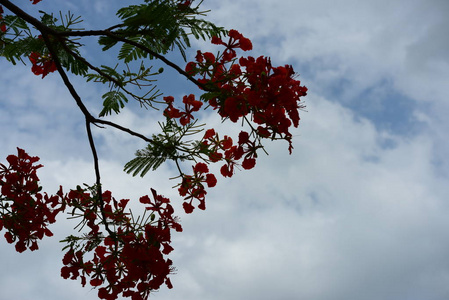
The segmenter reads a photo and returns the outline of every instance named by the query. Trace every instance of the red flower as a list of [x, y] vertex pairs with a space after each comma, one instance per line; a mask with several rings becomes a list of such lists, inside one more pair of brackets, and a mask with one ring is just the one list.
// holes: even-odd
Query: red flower
[[215, 130], [213, 129], [208, 129], [205, 134], [203, 138], [204, 139], [209, 139], [215, 136]]
[[200, 162], [196, 164], [194, 168], [194, 172], [197, 173], [208, 173], [209, 171], [209, 170], [206, 164]]
[[233, 173], [233, 165], [228, 165], [226, 164], [221, 167], [220, 171], [222, 175], [222, 176], [227, 177], [232, 177]]
[[219, 45], [221, 44], [222, 45], [226, 45], [219, 37], [215, 36], [213, 36], [211, 40], [211, 43]]
[[217, 179], [216, 179], [215, 175], [210, 173], [206, 175], [206, 180], [205, 180], [209, 188], [210, 187], [214, 187], [216, 184], [217, 183]]
[[6, 232], [4, 235], [5, 238], [7, 242], [11, 244], [11, 242], [12, 244], [15, 240], [13, 236], [10, 232]]
[[249, 140], [249, 136], [248, 132], [242, 131], [241, 131], [239, 135], [239, 139], [238, 144], [241, 145], [247, 143]]
[[50, 73], [56, 71], [57, 69], [55, 62], [52, 59], [50, 53], [46, 56], [42, 56], [41, 54], [36, 52], [32, 52], [29, 57], [30, 60], [33, 65], [32, 68], [32, 72], [36, 75], [42, 75], [42, 79], [43, 78]]
[[167, 96], [163, 97], [163, 100], [168, 104], [170, 104], [174, 102], [174, 97], [172, 96]]
[[198, 111], [201, 107], [203, 103], [201, 101], [195, 100], [195, 95], [191, 94], [183, 97], [183, 102], [185, 106], [184, 112], [178, 109], [173, 106], [174, 99], [171, 95], [163, 98], [168, 105], [168, 106], [164, 111], [164, 116], [171, 118], [180, 118], [179, 123], [184, 126], [188, 124], [194, 117], [192, 114], [192, 112]]
[[229, 149], [232, 147], [233, 143], [233, 142], [232, 138], [225, 135], [222, 141], [221, 140], [221, 145], [224, 150]]
[[211, 64], [215, 63], [215, 58], [214, 54], [213, 54], [209, 52], [205, 52], [204, 54], [203, 52], [203, 55], [205, 59], [207, 64]]
[[103, 282], [104, 281], [98, 278], [95, 278], [90, 280], [90, 284], [94, 287], [100, 286]]
[[171, 105], [169, 105], [164, 111], [163, 115], [169, 118], [179, 118], [183, 116], [183, 115], [180, 110], [179, 110], [175, 108]]
[[190, 213], [194, 210], [194, 206], [192, 204], [193, 199], [197, 199], [200, 203], [199, 202], [198, 208], [203, 210], [206, 208], [205, 203], [205, 197], [207, 193], [205, 189], [204, 183], [206, 183], [208, 187], [213, 187], [217, 184], [217, 180], [214, 174], [208, 173], [210, 171], [206, 163], [198, 162], [193, 168], [194, 175], [183, 175], [183, 179], [181, 184], [178, 190], [179, 194], [184, 197], [185, 202], [183, 203], [183, 207], [186, 213]]
[[252, 169], [255, 165], [256, 164], [256, 160], [253, 158], [245, 158], [242, 163], [242, 166], [243, 168], [249, 170], [247, 169]]
[[227, 44], [223, 42], [220, 38], [214, 36], [211, 41], [213, 44], [222, 45], [226, 45], [228, 51], [234, 48], [239, 48], [245, 51], [252, 50], [252, 45], [251, 41], [247, 38], [246, 38], [240, 33], [237, 30], [231, 29], [227, 35], [231, 38], [230, 39]]
[[196, 63], [192, 62], [190, 62], [186, 65], [185, 69], [186, 73], [189, 73], [187, 74], [194, 76], [192, 75], [196, 75], [197, 72]]
[[222, 159], [223, 155], [222, 153], [216, 152], [212, 152], [208, 154], [208, 158], [213, 162], [216, 162]]
[[192, 213], [194, 209], [194, 207], [191, 203], [187, 202], [184, 202], [183, 205], [184, 211], [188, 214]]
[[200, 101], [195, 100], [195, 98], [193, 94], [188, 95], [190, 96], [184, 96], [183, 98], [183, 102], [185, 105], [185, 112], [182, 112], [181, 115], [180, 122], [183, 126], [189, 123], [194, 118], [192, 114], [192, 112], [198, 111], [201, 107], [203, 103]]
[[270, 135], [270, 133], [268, 129], [261, 126], [258, 126], [257, 131], [258, 135], [262, 137], [268, 138]]
[[215, 36], [211, 40], [212, 44], [223, 45], [227, 47], [223, 54], [221, 62], [229, 62], [236, 57], [236, 53], [234, 49], [239, 48], [245, 51], [252, 50], [252, 44], [250, 40], [237, 31], [233, 29], [231, 29], [228, 34], [230, 38], [228, 42], [224, 43], [221, 39]]
[[253, 50], [252, 49], [252, 45], [251, 41], [247, 38], [242, 37], [240, 40], [240, 48], [245, 51]]
[[199, 50], [197, 50], [197, 56], [196, 54], [195, 58], [198, 63], [202, 63], [204, 61], [204, 57], [201, 51]]
[[248, 112], [247, 106], [244, 99], [241, 97], [230, 97], [225, 100], [223, 109], [220, 114], [224, 117], [229, 117], [229, 119], [233, 122], [237, 122], [240, 117], [245, 116]]

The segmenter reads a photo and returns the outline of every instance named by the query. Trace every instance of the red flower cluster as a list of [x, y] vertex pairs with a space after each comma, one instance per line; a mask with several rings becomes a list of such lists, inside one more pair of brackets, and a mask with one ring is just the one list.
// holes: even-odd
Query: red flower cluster
[[[236, 49], [247, 51], [252, 49], [252, 42], [236, 30], [230, 30], [227, 43], [217, 37], [212, 37], [212, 43], [225, 46], [225, 50], [218, 57], [211, 53], [198, 51], [194, 62], [188, 62], [185, 69], [186, 73], [193, 77], [200, 76], [196, 79], [206, 92], [201, 99], [217, 111], [222, 118], [236, 122], [242, 119], [250, 125], [251, 133], [243, 131], [239, 134], [238, 143], [234, 144], [232, 138], [227, 136], [220, 139], [213, 129], [208, 130], [199, 145], [199, 153], [207, 155], [206, 161], [213, 162], [223, 161], [224, 165], [220, 169], [220, 173], [225, 177], [231, 177], [234, 173], [235, 167], [240, 166], [244, 169], [251, 169], [256, 165], [257, 150], [263, 147], [260, 141], [265, 138], [287, 140], [289, 144], [289, 153], [293, 148], [291, 140], [292, 135], [289, 130], [291, 126], [298, 127], [300, 118], [299, 111], [303, 106], [300, 97], [307, 95], [307, 88], [300, 85], [300, 81], [294, 79], [295, 75], [293, 68], [289, 65], [273, 67], [269, 58], [262, 56], [257, 58], [249, 57], [237, 59]], [[193, 175], [186, 175], [181, 173], [182, 181], [178, 190], [180, 195], [184, 197], [183, 207], [186, 213], [191, 213], [195, 207], [191, 204], [194, 198], [198, 200], [200, 209], [205, 209], [205, 182], [209, 188], [216, 185], [216, 177], [210, 173], [206, 164], [198, 162], [193, 168]], [[179, 118], [180, 124], [184, 126], [190, 123], [194, 118], [193, 113], [199, 110], [203, 103], [191, 95], [183, 97], [184, 109], [174, 108], [174, 100], [173, 96], [163, 97], [168, 106], [164, 111], [164, 115], [169, 118]]]
[[181, 185], [178, 190], [181, 196], [186, 197], [183, 199], [189, 201], [183, 203], [183, 207], [186, 213], [191, 213], [195, 207], [192, 204], [193, 199], [196, 199], [200, 201], [198, 208], [205, 210], [205, 196], [207, 193], [204, 188], [204, 183], [206, 183], [208, 187], [214, 187], [217, 182], [215, 175], [209, 172], [208, 166], [204, 163], [198, 162], [193, 168], [194, 175], [183, 175], [183, 179]]
[[[170, 200], [167, 198], [157, 194], [155, 190], [151, 189], [152, 194], [154, 199], [153, 203], [150, 198], [146, 196], [141, 197], [139, 201], [144, 204], [150, 205], [145, 209], [156, 213], [159, 217], [159, 221], [167, 228], [171, 228], [178, 232], [182, 232], [182, 226], [178, 223], [177, 218], [173, 216], [174, 211], [173, 207], [169, 204]], [[164, 246], [165, 248], [165, 243]]]
[[43, 78], [50, 73], [56, 71], [57, 69], [55, 62], [52, 59], [50, 54], [46, 55], [42, 55], [42, 54], [36, 52], [32, 52], [29, 57], [30, 60], [32, 64], [32, 72], [36, 75], [42, 75], [42, 79]]
[[[159, 289], [164, 282], [169, 288], [173, 287], [168, 276], [173, 272], [172, 261], [163, 257], [174, 249], [170, 246], [171, 238], [170, 230], [182, 231], [182, 227], [173, 215], [174, 211], [168, 199], [158, 194], [152, 189], [153, 200], [147, 196], [140, 197], [140, 202], [147, 205], [146, 210], [151, 211], [151, 223], [145, 223], [133, 224], [127, 213], [123, 213], [129, 200], [116, 201], [107, 190], [102, 197], [105, 204], [104, 209], [107, 223], [116, 228], [114, 236], [103, 237], [94, 223], [89, 223], [92, 218], [87, 217], [88, 225], [91, 229], [89, 240], [83, 248], [78, 250], [72, 245], [63, 258], [64, 266], [61, 270], [61, 276], [65, 278], [76, 279], [80, 276], [83, 287], [87, 282], [86, 276], [90, 278], [89, 283], [94, 287], [105, 285], [98, 290], [99, 299], [116, 300], [120, 294], [124, 297], [131, 297], [135, 300], [147, 299], [150, 292]], [[72, 203], [81, 203], [85, 193], [79, 191], [72, 194], [76, 199], [72, 199]], [[93, 259], [85, 261], [84, 254], [94, 249]], [[158, 219], [153, 221], [158, 214]]]
[[[72, 208], [72, 216], [81, 218], [81, 228], [87, 225], [88, 231], [83, 237], [68, 236], [61, 275], [65, 279], [80, 279], [83, 286], [89, 282], [92, 287], [99, 287], [98, 294], [101, 299], [114, 300], [121, 296], [139, 300], [147, 299], [150, 292], [159, 289], [162, 284], [172, 287], [169, 276], [174, 270], [171, 259], [165, 258], [173, 249], [171, 244], [171, 230], [182, 231], [169, 200], [151, 189], [152, 197], [142, 196], [140, 200], [149, 216], [136, 219], [129, 213], [125, 212], [129, 199], [115, 200], [109, 191], [102, 193], [95, 187], [87, 189], [78, 188], [64, 195], [61, 188], [54, 197], [40, 192], [36, 171], [42, 165], [34, 165], [40, 158], [28, 156], [23, 149], [18, 149], [18, 156], [8, 155], [9, 168], [0, 163], [0, 230], [6, 228], [5, 238], [10, 243], [16, 242], [16, 251], [23, 252], [28, 247], [32, 250], [38, 249], [37, 240], [53, 235], [46, 225], [55, 222], [56, 215], [67, 207]], [[261, 140], [265, 138], [288, 140], [290, 154], [292, 150], [290, 127], [299, 125], [299, 110], [304, 107], [299, 98], [307, 94], [307, 89], [294, 79], [295, 73], [290, 65], [273, 67], [269, 58], [261, 56], [257, 58], [249, 57], [237, 59], [236, 49], [247, 51], [252, 49], [251, 41], [235, 30], [230, 30], [228, 43], [217, 37], [212, 38], [212, 44], [225, 46], [225, 50], [218, 57], [209, 52], [198, 51], [194, 61], [186, 65], [186, 72], [197, 80], [205, 92], [200, 101], [192, 94], [182, 97], [183, 108], [175, 108], [173, 96], [163, 97], [167, 106], [163, 113], [167, 118], [178, 119], [183, 127], [195, 120], [194, 113], [200, 110], [204, 102], [216, 110], [223, 119], [246, 122], [252, 132], [241, 131], [236, 144], [230, 136], [220, 138], [214, 129], [207, 130], [202, 140], [195, 144], [189, 155], [205, 160], [192, 166], [193, 175], [181, 174], [182, 180], [177, 192], [184, 198], [183, 207], [186, 213], [192, 213], [194, 209], [193, 200], [199, 200], [198, 208], [205, 210], [206, 187], [214, 187], [217, 182], [215, 175], [209, 172], [208, 162], [221, 162], [220, 174], [225, 177], [232, 177], [236, 168], [251, 169], [256, 165], [257, 152], [262, 147]], [[29, 56], [34, 74], [44, 77], [58, 68], [50, 55], [33, 52]], [[5, 33], [6, 27], [1, 22], [3, 10], [0, 5], [0, 30]], [[186, 10], [192, 1], [179, 1], [182, 8]], [[35, 5], [42, 0], [31, 0]]]
[[18, 252], [23, 252], [28, 248], [33, 251], [38, 249], [37, 241], [41, 239], [45, 236], [53, 236], [52, 232], [48, 229], [48, 225], [55, 222], [55, 217], [65, 207], [62, 203], [62, 188], [58, 191], [57, 195], [49, 196], [40, 192], [39, 179], [36, 171], [43, 166], [34, 164], [40, 159], [37, 157], [31, 157], [22, 149], [18, 148], [18, 155], [10, 155], [6, 158], [9, 163], [9, 168], [0, 163], [0, 184], [1, 188], [0, 205], [0, 230], [4, 228], [8, 231], [4, 235], [8, 243], [12, 243], [16, 242], [15, 247]]
[[[71, 190], [68, 194], [64, 196], [64, 200], [67, 206], [80, 210], [83, 218], [83, 224], [87, 225], [91, 230], [89, 234], [92, 236], [99, 234], [100, 226], [96, 223], [98, 220], [97, 214], [99, 209], [100, 204], [98, 200], [92, 197], [90, 193], [79, 187], [75, 190]], [[108, 199], [109, 192], [105, 192], [103, 195], [103, 199]], [[103, 208], [106, 209], [106, 206]]]
[[203, 103], [201, 101], [195, 100], [195, 97], [192, 93], [188, 96], [183, 96], [183, 102], [185, 106], [183, 112], [173, 106], [174, 99], [171, 95], [163, 98], [168, 105], [168, 106], [164, 111], [164, 116], [171, 118], [179, 118], [180, 124], [184, 126], [188, 124], [191, 120], [195, 119], [191, 112], [199, 111]]
[[[251, 169], [256, 165], [257, 149], [263, 147], [250, 139], [249, 133], [242, 131], [239, 135], [238, 143], [235, 146], [231, 137], [225, 136], [221, 140], [213, 128], [206, 131], [206, 132], [200, 144], [200, 151], [207, 155], [208, 161], [215, 162], [223, 161], [226, 163], [220, 168], [220, 173], [225, 177], [231, 177], [234, 173], [234, 167], [240, 165], [245, 169]], [[195, 198], [200, 202], [198, 208], [205, 210], [205, 197], [207, 193], [205, 189], [205, 182], [208, 187], [214, 187], [217, 182], [215, 175], [209, 172], [208, 166], [204, 163], [199, 162], [193, 168], [193, 175], [182, 175], [182, 182], [178, 190], [180, 195], [184, 197], [185, 202], [183, 203], [183, 207], [186, 213], [191, 213], [194, 209], [192, 202]]]
[[[168, 276], [174, 271], [171, 260], [164, 257], [172, 251], [171, 240], [171, 230], [181, 232], [182, 228], [174, 214], [174, 210], [170, 203], [169, 199], [157, 194], [155, 190], [151, 190], [153, 197], [144, 196], [139, 199], [145, 206], [145, 210], [150, 212], [150, 216], [137, 219], [131, 218], [129, 213], [124, 213], [129, 199], [116, 200], [109, 191], [105, 191], [100, 198], [95, 194], [96, 188], [84, 189], [80, 187], [64, 195], [61, 187], [56, 196], [49, 196], [40, 192], [39, 179], [36, 171], [43, 165], [35, 165], [39, 158], [30, 156], [23, 150], [18, 148], [18, 155], [8, 155], [9, 168], [0, 163], [0, 230], [6, 228], [5, 238], [10, 243], [16, 242], [16, 251], [22, 252], [28, 248], [32, 250], [38, 249], [37, 240], [53, 235], [47, 225], [55, 222], [56, 215], [70, 206], [73, 216], [80, 216], [82, 228], [86, 225], [91, 230], [82, 237], [70, 236], [64, 241], [70, 243], [64, 248], [69, 248], [64, 256], [61, 277], [74, 280], [79, 277], [84, 287], [88, 281], [92, 287], [100, 287], [98, 293], [100, 299], [114, 300], [120, 295], [137, 300], [147, 299], [151, 291], [157, 290], [164, 282], [170, 289], [172, 285]], [[101, 226], [105, 227], [108, 234], [106, 238], [100, 230]], [[89, 260], [84, 257], [89, 253], [93, 257]]]
[[203, 151], [207, 152], [209, 159], [213, 162], [224, 160], [225, 164], [220, 169], [221, 174], [225, 177], [231, 177], [234, 173], [234, 166], [237, 165], [239, 160], [243, 158], [241, 165], [245, 170], [251, 169], [256, 165], [257, 150], [263, 146], [257, 145], [255, 141], [251, 141], [248, 133], [244, 131], [240, 132], [237, 145], [233, 145], [233, 141], [231, 137], [226, 136], [221, 140], [212, 128], [206, 131], [206, 132], [202, 142]]
[[226, 48], [223, 55], [222, 62], [228, 62], [232, 60], [232, 59], [236, 57], [236, 52], [234, 49], [240, 48], [244, 51], [252, 50], [252, 45], [251, 41], [247, 38], [245, 38], [242, 34], [235, 30], [230, 30], [228, 34], [230, 38], [228, 42], [224, 43], [221, 39], [217, 37], [213, 37], [211, 41], [214, 44], [220, 45], [224, 45]]
[[247, 116], [258, 126], [254, 133], [263, 138], [280, 138], [288, 141], [290, 154], [292, 149], [290, 128], [293, 124], [297, 128], [300, 119], [298, 111], [305, 106], [300, 103], [300, 97], [307, 95], [307, 88], [300, 85], [300, 81], [294, 79], [295, 73], [290, 65], [273, 67], [269, 58], [261, 56], [256, 59], [251, 57], [236, 59], [235, 49], [250, 50], [252, 46], [250, 41], [235, 30], [231, 30], [229, 34], [230, 38], [227, 43], [216, 37], [212, 38], [212, 43], [224, 45], [226, 49], [219, 60], [209, 52], [203, 53], [198, 51], [195, 62], [189, 62], [186, 67], [186, 72], [192, 76], [201, 75], [198, 81], [204, 85], [209, 93], [208, 101], [211, 106], [218, 111], [222, 118], [227, 118], [236, 123], [241, 117], [248, 121]]
[[[262, 56], [256, 59], [252, 57], [237, 59], [236, 49], [247, 51], [252, 49], [252, 42], [236, 30], [230, 30], [227, 43], [217, 37], [212, 38], [212, 43], [225, 46], [224, 52], [218, 57], [211, 53], [198, 51], [194, 62], [188, 62], [185, 69], [186, 73], [193, 77], [200, 76], [197, 80], [206, 92], [201, 98], [212, 107], [217, 110], [221, 117], [236, 122], [243, 118], [249, 124], [252, 129], [251, 133], [242, 131], [239, 135], [238, 143], [234, 145], [231, 137], [225, 136], [221, 140], [212, 128], [207, 131], [200, 145], [200, 153], [206, 154], [210, 162], [225, 161], [219, 172], [225, 177], [231, 177], [234, 173], [235, 166], [239, 165], [244, 169], [251, 169], [256, 165], [257, 150], [262, 147], [260, 140], [264, 138], [280, 138], [288, 141], [290, 154], [292, 149], [290, 127], [299, 125], [299, 109], [304, 107], [300, 102], [300, 97], [306, 95], [307, 88], [300, 86], [300, 82], [292, 78], [295, 74], [292, 67], [288, 65], [277, 67], [272, 67], [270, 59]], [[194, 208], [192, 204], [193, 199], [199, 200], [199, 209], [205, 209], [205, 197], [206, 193], [203, 182], [207, 183], [209, 187], [216, 186], [216, 177], [208, 172], [207, 164], [199, 163], [193, 167], [194, 175], [182, 175], [182, 182], [178, 191], [187, 201], [182, 204], [187, 214], [192, 212]], [[174, 97], [164, 97], [169, 107], [164, 111], [164, 115], [171, 118], [179, 118], [182, 125], [188, 124], [193, 117], [190, 113], [197, 110], [201, 107], [201, 102], [196, 100], [193, 106], [193, 95], [189, 95], [191, 102], [187, 102], [185, 96], [183, 101], [186, 105], [185, 111], [181, 112], [173, 107]]]

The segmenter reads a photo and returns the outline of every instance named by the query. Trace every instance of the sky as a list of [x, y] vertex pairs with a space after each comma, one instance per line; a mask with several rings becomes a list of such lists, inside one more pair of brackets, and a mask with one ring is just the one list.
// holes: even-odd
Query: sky
[[[449, 162], [448, 158], [449, 104], [446, 98], [449, 85], [449, 2], [445, 0], [395, 0], [359, 1], [351, 0], [281, 1], [255, 0], [237, 1], [205, 1], [203, 6], [211, 11], [207, 17], [220, 26], [238, 30], [253, 41], [252, 56], [269, 55], [274, 65], [292, 64], [300, 79], [309, 89], [299, 128], [294, 131], [294, 152], [288, 155], [286, 142], [267, 143], [268, 156], [261, 155], [254, 170], [237, 172], [232, 179], [219, 178], [218, 186], [208, 191], [207, 210], [187, 215], [180, 209], [181, 200], [172, 186], [173, 169], [168, 164], [143, 178], [134, 178], [122, 172], [123, 165], [133, 157], [134, 151], [145, 146], [141, 141], [110, 129], [95, 129], [104, 186], [119, 198], [137, 199], [152, 187], [173, 200], [185, 232], [172, 235], [174, 251], [170, 254], [178, 273], [172, 276], [173, 290], [163, 288], [152, 295], [152, 299], [191, 300], [263, 300], [267, 299], [342, 300], [445, 300], [449, 298]], [[68, 189], [78, 184], [94, 182], [93, 166], [82, 115], [56, 73], [42, 79], [30, 73], [30, 66], [12, 65], [0, 59], [0, 139], [0, 161], [20, 147], [39, 157], [44, 165], [39, 174], [45, 191], [54, 193], [60, 184]], [[39, 251], [18, 254], [4, 239], [0, 239], [0, 298], [17, 300], [96, 299], [96, 291], [59, 277], [62, 256], [60, 240], [70, 234], [72, 223], [60, 219], [60, 224], [52, 227], [56, 237], [41, 242]], [[68, 1], [43, 0], [38, 7], [24, 5], [25, 10], [34, 13], [39, 9], [68, 10], [84, 16], [86, 29], [105, 28], [115, 23], [114, 12], [121, 5], [118, 0]], [[157, 130], [154, 113], [131, 106], [118, 116], [110, 119], [148, 135]], [[80, 77], [72, 80], [91, 110], [99, 112], [103, 87], [85, 83]], [[161, 90], [176, 97], [197, 92], [193, 86], [181, 80], [161, 84]], [[201, 120], [213, 127], [236, 134], [241, 130], [236, 124], [222, 124], [212, 115], [204, 114]], [[110, 59], [93, 50], [85, 50], [85, 56], [98, 62]], [[214, 49], [208, 44], [195, 42], [189, 56], [194, 57], [196, 49]]]

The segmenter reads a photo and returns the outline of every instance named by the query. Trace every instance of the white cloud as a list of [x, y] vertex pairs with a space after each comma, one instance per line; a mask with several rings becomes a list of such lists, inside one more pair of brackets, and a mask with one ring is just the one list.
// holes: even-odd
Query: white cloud
[[[177, 253], [180, 257], [179, 274], [173, 280], [180, 288], [168, 292], [172, 299], [207, 299], [213, 296], [217, 299], [290, 299], [294, 298], [333, 299], [361, 298], [368, 299], [395, 299], [426, 291], [430, 299], [439, 299], [437, 294], [446, 291], [444, 262], [449, 242], [445, 239], [448, 207], [444, 202], [447, 191], [443, 179], [437, 180], [433, 174], [429, 140], [424, 137], [410, 141], [395, 136], [396, 146], [385, 150], [379, 142], [383, 137], [367, 122], [361, 124], [353, 119], [352, 113], [325, 100], [311, 96], [315, 103], [310, 110], [326, 118], [322, 121], [312, 116], [306, 120], [293, 157], [285, 157], [278, 146], [271, 150], [273, 157], [262, 157], [256, 170], [236, 174], [231, 183], [221, 182], [219, 188], [209, 197], [207, 215], [189, 217], [185, 234], [192, 237], [180, 237]], [[190, 283], [193, 276], [195, 293], [190, 294], [189, 286], [182, 283], [185, 275]], [[436, 290], [431, 290], [429, 278], [439, 278], [440, 282]], [[375, 161], [366, 159], [366, 154], [376, 155]], [[202, 292], [198, 292], [198, 286], [202, 286]]]

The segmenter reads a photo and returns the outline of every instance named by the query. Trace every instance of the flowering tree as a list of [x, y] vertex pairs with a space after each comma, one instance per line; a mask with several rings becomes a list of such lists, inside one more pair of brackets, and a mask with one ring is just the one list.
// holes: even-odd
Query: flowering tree
[[[163, 283], [172, 288], [169, 276], [173, 271], [172, 261], [166, 256], [174, 249], [170, 246], [172, 229], [181, 233], [182, 228], [168, 199], [151, 187], [151, 194], [139, 198], [145, 210], [137, 217], [127, 209], [128, 199], [117, 200], [102, 186], [98, 158], [91, 127], [110, 127], [146, 141], [147, 147], [136, 152], [136, 157], [124, 166], [125, 172], [143, 176], [150, 170], [156, 170], [163, 162], [170, 161], [176, 166], [179, 194], [183, 199], [183, 208], [188, 215], [198, 208], [205, 211], [206, 189], [216, 186], [217, 176], [209, 171], [209, 164], [219, 164], [222, 177], [231, 177], [237, 168], [253, 169], [260, 151], [264, 151], [263, 142], [267, 140], [286, 140], [290, 154], [293, 148], [290, 128], [299, 126], [299, 111], [304, 107], [300, 99], [308, 91], [295, 77], [295, 73], [290, 65], [274, 67], [268, 57], [241, 57], [237, 52], [252, 50], [252, 42], [236, 30], [227, 30], [203, 19], [205, 13], [195, 1], [173, 0], [143, 0], [142, 4], [123, 7], [116, 12], [121, 22], [108, 28], [87, 30], [75, 28], [82, 20], [69, 13], [59, 19], [42, 11], [37, 18], [25, 12], [27, 5], [37, 4], [42, 0], [32, 0], [19, 6], [7, 0], [0, 0], [0, 55], [12, 63], [29, 61], [33, 73], [44, 78], [51, 73], [57, 73], [84, 115], [87, 138], [93, 157], [96, 181], [92, 186], [78, 187], [65, 192], [62, 187], [52, 196], [42, 191], [37, 173], [39, 158], [30, 156], [23, 148], [6, 158], [8, 164], [0, 164], [0, 227], [7, 242], [13, 244], [18, 252], [37, 250], [39, 240], [53, 235], [49, 227], [60, 213], [79, 218], [83, 234], [69, 236], [63, 240], [65, 253], [62, 259], [61, 277], [80, 280], [84, 287], [87, 283], [97, 288], [100, 299], [115, 299], [119, 296], [146, 299], [151, 291], [158, 290]], [[166, 121], [161, 124], [161, 133], [149, 137], [106, 119], [108, 115], [119, 114], [128, 101], [137, 101], [145, 108], [160, 109]], [[172, 68], [198, 88], [197, 94], [186, 95], [181, 99], [162, 95], [153, 87], [153, 81], [163, 70], [154, 71], [145, 65], [157, 60]], [[68, 73], [84, 77], [87, 84], [108, 84], [110, 88], [102, 97], [101, 111], [97, 117], [89, 111], [68, 77]], [[81, 55], [79, 39], [96, 36], [104, 52], [119, 46], [117, 66], [97, 66]], [[221, 135], [213, 128], [198, 124], [197, 112], [204, 108], [214, 111], [224, 120], [243, 127], [238, 137]], [[197, 51], [193, 61], [188, 61], [185, 50], [190, 47], [190, 38], [209, 40], [220, 49], [217, 53]], [[172, 51], [179, 52], [186, 62], [183, 67], [167, 59], [167, 54]], [[146, 89], [145, 94], [138, 94], [132, 89], [133, 85]]]

